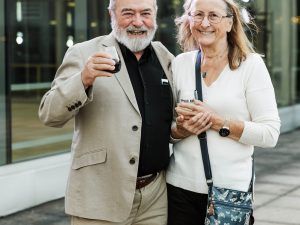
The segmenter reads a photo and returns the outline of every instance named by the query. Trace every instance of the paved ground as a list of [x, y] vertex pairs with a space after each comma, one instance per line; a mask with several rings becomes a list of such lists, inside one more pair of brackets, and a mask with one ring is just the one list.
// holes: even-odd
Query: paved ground
[[[256, 225], [300, 225], [300, 129], [292, 132], [281, 135], [279, 142], [275, 149], [256, 149], [255, 158], [257, 179], [256, 180], [255, 211]], [[63, 199], [44, 204], [0, 219], [0, 225], [70, 225], [70, 218], [64, 214], [63, 203]]]
[[257, 177], [255, 190], [255, 216], [257, 221], [256, 225], [300, 225], [300, 130], [296, 130], [296, 131], [282, 135], [281, 136], [275, 149], [268, 150], [256, 149], [255, 157], [256, 163], [256, 171]]

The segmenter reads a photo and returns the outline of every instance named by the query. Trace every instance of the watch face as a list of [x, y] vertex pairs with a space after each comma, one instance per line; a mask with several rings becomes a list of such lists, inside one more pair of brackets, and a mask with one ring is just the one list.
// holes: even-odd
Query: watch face
[[229, 129], [227, 128], [221, 128], [219, 131], [220, 136], [225, 137], [227, 137], [230, 133]]

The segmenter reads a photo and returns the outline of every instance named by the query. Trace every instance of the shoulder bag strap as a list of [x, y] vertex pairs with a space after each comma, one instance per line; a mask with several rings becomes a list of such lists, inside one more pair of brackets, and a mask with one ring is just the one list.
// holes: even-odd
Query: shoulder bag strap
[[[213, 184], [212, 177], [210, 162], [209, 158], [207, 145], [206, 132], [203, 132], [197, 136], [200, 142], [201, 151], [202, 153], [202, 157], [205, 173], [206, 181], [208, 186], [211, 187], [212, 187]], [[201, 51], [198, 51], [196, 60], [195, 71], [196, 88], [198, 100], [203, 101], [202, 91], [201, 70]]]

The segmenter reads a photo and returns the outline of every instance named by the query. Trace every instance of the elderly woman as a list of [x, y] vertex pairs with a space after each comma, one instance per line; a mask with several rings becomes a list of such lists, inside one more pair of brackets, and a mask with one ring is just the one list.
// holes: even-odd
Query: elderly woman
[[176, 108], [177, 116], [172, 128], [172, 138], [179, 140], [173, 145], [173, 153], [167, 174], [169, 206], [169, 225], [196, 225], [204, 224], [207, 201], [207, 187], [202, 160], [200, 145], [197, 135], [205, 130], [207, 134], [207, 142], [213, 179], [215, 186], [243, 191], [247, 191], [252, 177], [252, 158], [254, 146], [265, 147], [275, 147], [280, 131], [280, 124], [274, 91], [268, 71], [260, 55], [255, 52], [245, 33], [238, 5], [232, 0], [187, 0], [184, 5], [184, 14], [176, 20], [178, 27], [178, 41], [185, 52], [177, 56], [172, 65], [175, 91], [181, 95], [185, 90], [195, 90], [195, 63], [197, 54], [200, 49], [202, 56], [201, 64], [203, 101], [181, 102]]

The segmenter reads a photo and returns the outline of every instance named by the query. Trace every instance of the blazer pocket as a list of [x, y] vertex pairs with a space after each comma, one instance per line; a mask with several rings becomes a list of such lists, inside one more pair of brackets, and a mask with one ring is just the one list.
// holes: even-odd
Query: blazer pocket
[[84, 167], [93, 165], [103, 163], [105, 162], [107, 157], [107, 153], [106, 149], [102, 149], [101, 151], [94, 152], [85, 154], [81, 156], [77, 157], [75, 157], [73, 161], [72, 168], [76, 170], [81, 168]]

